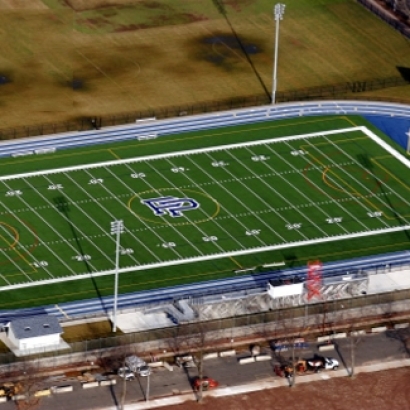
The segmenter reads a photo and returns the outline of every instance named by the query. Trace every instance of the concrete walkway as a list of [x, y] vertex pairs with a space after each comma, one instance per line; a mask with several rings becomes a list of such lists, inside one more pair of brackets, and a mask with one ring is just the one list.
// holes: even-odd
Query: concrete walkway
[[[209, 391], [203, 393], [204, 397], [219, 397], [243, 394], [279, 387], [285, 387], [289, 386], [288, 380], [284, 378], [280, 378], [275, 376], [262, 380], [237, 386], [222, 386], [217, 389]], [[124, 406], [124, 410], [145, 410], [164, 407], [168, 406], [177, 405], [187, 401], [196, 401], [196, 395], [191, 391], [177, 395], [154, 399], [147, 402], [142, 402], [127, 404]], [[410, 359], [405, 359], [355, 367], [355, 374], [380, 371], [410, 366]], [[297, 377], [297, 384], [326, 380], [338, 377], [348, 377], [348, 369], [341, 369], [334, 371], [329, 371], [315, 374], [311, 374]], [[116, 406], [110, 406], [93, 410], [118, 410]]]

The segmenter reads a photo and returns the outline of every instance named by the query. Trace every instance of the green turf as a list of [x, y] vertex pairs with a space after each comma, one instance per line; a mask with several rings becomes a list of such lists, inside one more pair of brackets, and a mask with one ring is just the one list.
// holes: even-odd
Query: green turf
[[[121, 237], [122, 248], [132, 251], [121, 256], [120, 267], [125, 270], [120, 276], [120, 291], [125, 292], [233, 276], [236, 270], [255, 267], [253, 273], [264, 271], [262, 264], [284, 261], [286, 267], [299, 266], [314, 258], [325, 261], [406, 249], [409, 239], [406, 231], [394, 232], [319, 244], [311, 242], [321, 238], [407, 225], [407, 210], [410, 197], [403, 175], [409, 170], [360, 131], [303, 140], [276, 142], [275, 138], [351, 127], [364, 124], [375, 132], [373, 127], [359, 117], [339, 117], [335, 116], [271, 122], [181, 134], [144, 142], [128, 142], [61, 151], [51, 155], [0, 160], [0, 176], [86, 164], [197, 149], [202, 149], [189, 155], [157, 157], [144, 161], [134, 161], [86, 170], [82, 169], [1, 181], [2, 213], [0, 238], [2, 242], [0, 286], [106, 271], [114, 268], [115, 242], [108, 232], [111, 219], [123, 219], [127, 230]], [[113, 276], [107, 276], [2, 292], [1, 308], [43, 304], [112, 294]], [[200, 202], [200, 209], [186, 212], [182, 218], [158, 217], [140, 200], [158, 196], [191, 196]], [[271, 143], [205, 152], [202, 148], [273, 138]], [[166, 267], [170, 261], [215, 254], [223, 254], [222, 258]], [[154, 269], [132, 267], [153, 263], [159, 266]], [[383, 213], [383, 218], [370, 216], [368, 210]], [[270, 247], [266, 252], [255, 251], [266, 245]], [[254, 252], [244, 255], [242, 251], [253, 248]], [[48, 189], [60, 183], [63, 189]], [[232, 258], [229, 253], [239, 251]]]

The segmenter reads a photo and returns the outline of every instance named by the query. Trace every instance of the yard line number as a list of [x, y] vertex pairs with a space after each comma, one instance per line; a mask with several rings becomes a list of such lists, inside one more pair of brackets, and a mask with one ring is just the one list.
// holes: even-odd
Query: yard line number
[[245, 232], [247, 236], [256, 236], [260, 234], [261, 230], [259, 229], [255, 229], [251, 230], [248, 230]]
[[206, 236], [202, 238], [204, 242], [214, 242], [218, 241], [218, 237], [216, 236]]
[[21, 190], [9, 190], [11, 191], [7, 191], [5, 195], [8, 197], [19, 196], [23, 195]]
[[134, 250], [131, 248], [123, 248], [122, 250], [121, 248], [120, 254], [123, 255], [130, 255], [134, 253]]
[[41, 261], [33, 262], [31, 265], [36, 268], [44, 268], [48, 266], [48, 262], [43, 260]]
[[342, 217], [335, 217], [333, 218], [327, 218], [326, 221], [329, 225], [330, 224], [341, 223], [343, 219]]
[[210, 164], [214, 167], [223, 167], [228, 166], [228, 163], [224, 161], [214, 161]]
[[297, 230], [301, 228], [302, 227], [302, 223], [295, 223], [293, 224], [287, 224], [286, 227], [288, 230]]
[[103, 184], [104, 180], [101, 178], [94, 178], [90, 179], [90, 180], [88, 184], [91, 185]]
[[378, 211], [374, 211], [376, 212], [368, 212], [367, 215], [371, 218], [375, 218], [380, 217], [382, 216], [382, 212]]
[[265, 161], [269, 159], [269, 156], [261, 155], [255, 155], [251, 157], [251, 160], [255, 162], [260, 162]]
[[179, 173], [187, 171], [189, 169], [187, 169], [183, 167], [174, 167], [170, 169], [172, 170], [171, 171], [174, 173]]
[[48, 186], [48, 190], [58, 190], [63, 189], [63, 185], [61, 184], [52, 184]]
[[91, 256], [86, 254], [84, 255], [77, 255], [72, 257], [72, 259], [77, 261], [80, 262], [87, 261], [91, 260]]
[[165, 242], [160, 245], [157, 246], [161, 246], [166, 249], [172, 248], [176, 247], [176, 246], [175, 242]]
[[291, 151], [291, 155], [296, 156], [304, 155], [308, 154], [308, 152], [300, 149], [298, 150], [293, 150]]
[[137, 179], [141, 179], [146, 177], [146, 174], [141, 172], [139, 173], [133, 173], [131, 174], [131, 178]]

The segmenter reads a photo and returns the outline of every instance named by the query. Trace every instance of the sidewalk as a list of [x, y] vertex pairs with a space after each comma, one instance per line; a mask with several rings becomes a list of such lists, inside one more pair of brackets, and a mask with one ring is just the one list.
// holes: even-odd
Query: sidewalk
[[[220, 397], [243, 394], [268, 389], [279, 387], [285, 387], [289, 386], [288, 380], [284, 378], [279, 378], [275, 375], [270, 378], [260, 381], [237, 386], [222, 386], [215, 390], [209, 391], [203, 393], [203, 397]], [[145, 410], [175, 405], [188, 401], [196, 401], [196, 394], [191, 392], [182, 393], [178, 395], [150, 400], [149, 402], [142, 402], [127, 404], [124, 406], [124, 410]], [[410, 358], [403, 360], [398, 360], [382, 363], [360, 366], [355, 367], [355, 374], [381, 371], [386, 370], [403, 367], [410, 366]], [[348, 377], [347, 368], [334, 371], [329, 371], [320, 373], [301, 376], [297, 377], [297, 384], [326, 380], [338, 377]], [[118, 410], [116, 406], [103, 407], [95, 410]]]

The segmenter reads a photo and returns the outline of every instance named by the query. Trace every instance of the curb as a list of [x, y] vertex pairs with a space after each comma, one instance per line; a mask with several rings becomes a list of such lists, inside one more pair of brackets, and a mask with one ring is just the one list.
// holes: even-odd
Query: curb
[[[289, 387], [288, 380], [284, 378], [280, 378], [272, 375], [273, 377], [242, 385], [222, 387], [212, 391], [203, 392], [203, 397], [212, 397], [216, 398], [220, 397], [237, 395], [280, 387]], [[146, 410], [168, 406], [174, 406], [189, 401], [197, 401], [196, 393], [190, 392], [172, 396], [164, 397], [152, 400], [148, 402], [136, 402], [124, 405], [124, 410]], [[410, 359], [403, 359], [388, 362], [359, 366], [355, 367], [355, 374], [381, 371], [410, 366]], [[340, 377], [348, 377], [348, 369], [344, 368], [339, 370], [301, 376], [297, 378], [297, 384], [310, 382], [327, 380]], [[94, 410], [117, 410], [116, 406], [110, 406]]]

